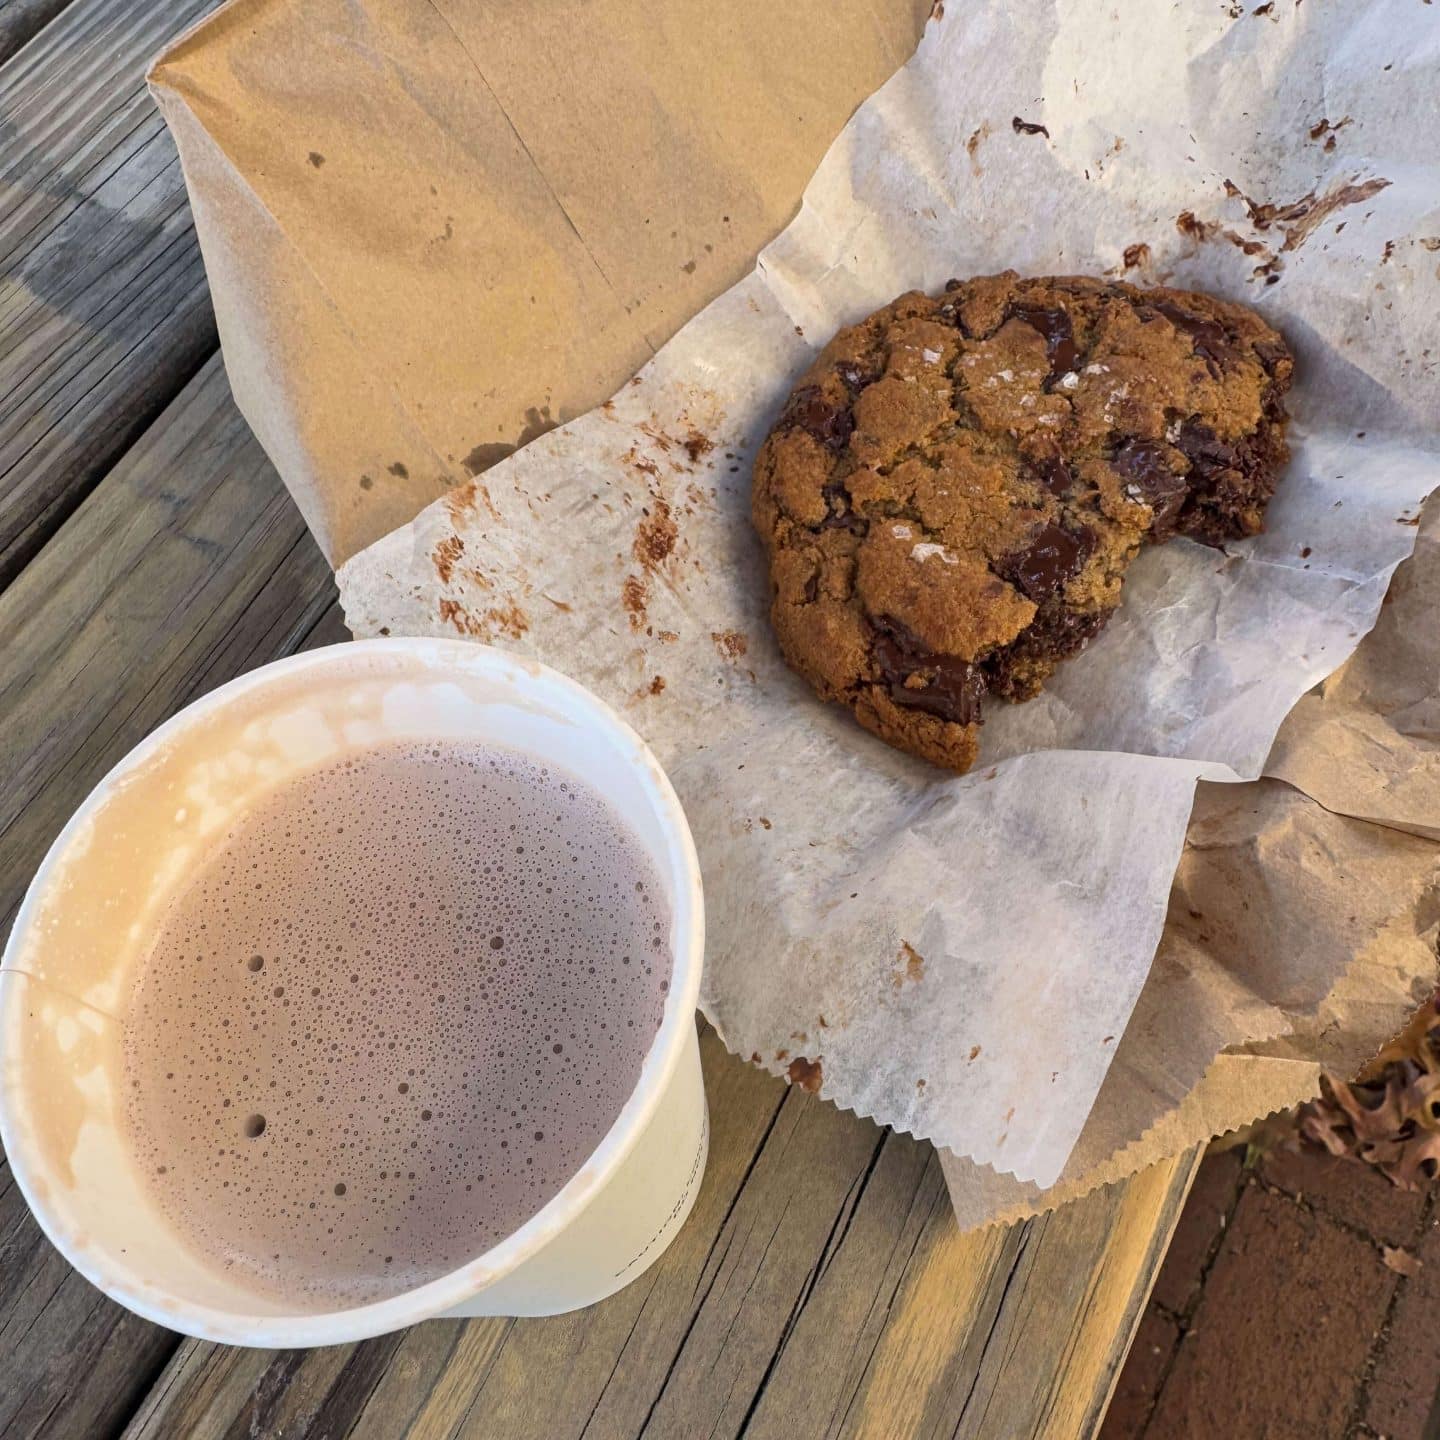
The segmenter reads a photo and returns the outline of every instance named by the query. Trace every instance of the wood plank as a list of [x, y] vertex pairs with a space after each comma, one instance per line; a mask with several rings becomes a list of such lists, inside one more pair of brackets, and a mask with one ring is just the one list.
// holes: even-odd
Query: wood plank
[[62, 1260], [39, 1233], [5, 1163], [0, 1159], [0, 1434], [15, 1438], [37, 1435], [91, 1436], [115, 1431], [125, 1420], [172, 1352], [175, 1338], [107, 1301]]
[[70, 0], [0, 0], [0, 66], [5, 62], [63, 10]]
[[282, 484], [236, 410], [217, 356], [0, 599], [0, 650], [8, 660], [0, 680], [0, 727], [10, 759], [7, 787], [0, 801], [0, 918], [9, 919], [43, 850], [88, 789], [121, 754], [188, 700], [244, 669], [294, 649], [334, 600], [333, 579]]
[[[218, 358], [212, 360], [0, 598], [0, 649], [7, 661], [0, 683], [0, 720], [8, 781], [0, 808], [0, 912], [8, 926], [24, 887], [54, 834], [100, 776], [148, 731], [192, 698], [247, 669], [300, 647], [345, 638], [331, 574], [272, 467], [234, 408]], [[119, 1430], [175, 1348], [178, 1337], [138, 1319], [105, 1299], [67, 1266], [40, 1235], [6, 1169], [0, 1165], [0, 1433], [12, 1440], [35, 1436], [87, 1439]]]
[[[656, 1269], [601, 1307], [548, 1321], [437, 1322], [366, 1344], [305, 1353], [230, 1350], [184, 1341], [145, 1400], [130, 1429], [134, 1436], [312, 1432], [388, 1439], [391, 1435], [724, 1435], [1085, 1434], [1099, 1416], [1189, 1176], [1180, 1162], [1015, 1231], [957, 1235], [934, 1153], [739, 1065], [707, 1034], [703, 1045], [714, 1127], [712, 1160], [694, 1218]], [[131, 744], [190, 697], [271, 656], [344, 637], [330, 576], [274, 474], [232, 406], [214, 360], [0, 600], [0, 644], [13, 661], [0, 683], [0, 713], [15, 774], [0, 814], [0, 912], [9, 914], [43, 848], [91, 783]], [[47, 1248], [12, 1190], [0, 1193], [0, 1432], [87, 1436], [111, 1427], [175, 1340], [103, 1301]]]
[[[542, 1320], [433, 1321], [393, 1338], [303, 1354], [233, 1350], [186, 1340], [128, 1432], [129, 1440], [183, 1434], [197, 1439], [294, 1429], [367, 1440], [451, 1437], [746, 1437], [963, 1435], [1075, 1437], [1094, 1433], [1194, 1169], [1189, 1155], [1026, 1226], [959, 1235], [938, 1163], [930, 1146], [879, 1129], [738, 1063], [707, 1030], [701, 1046], [712, 1116], [712, 1159], [695, 1212], [669, 1253], [634, 1285], [590, 1311]], [[283, 1377], [289, 1398], [282, 1416], [273, 1407]], [[293, 1403], [300, 1382], [314, 1398], [309, 1408]]]
[[[1189, 1178], [1182, 1160], [1025, 1227], [958, 1236], [931, 1148], [887, 1133], [736, 1062], [707, 1034], [703, 1048], [714, 1124], [712, 1160], [694, 1218], [657, 1268], [601, 1307], [548, 1321], [437, 1322], [366, 1344], [305, 1353], [230, 1350], [184, 1341], [145, 1400], [130, 1430], [135, 1436], [313, 1432], [354, 1436], [779, 1435], [1080, 1435], [1096, 1424]], [[0, 913], [11, 914], [26, 877], [71, 809], [117, 756], [192, 696], [269, 657], [345, 635], [328, 572], [269, 465], [231, 405], [218, 360], [211, 363], [0, 600], [0, 644], [13, 662], [0, 682], [0, 715], [14, 774], [0, 813]], [[0, 1194], [0, 1431], [8, 1435], [92, 1435], [113, 1427], [175, 1340], [101, 1299], [48, 1249], [11, 1187]]]
[[6, 585], [217, 348], [214, 320], [178, 158], [144, 86], [144, 69], [166, 40], [213, 7], [215, 0], [74, 0], [0, 68], [0, 403], [0, 586]]

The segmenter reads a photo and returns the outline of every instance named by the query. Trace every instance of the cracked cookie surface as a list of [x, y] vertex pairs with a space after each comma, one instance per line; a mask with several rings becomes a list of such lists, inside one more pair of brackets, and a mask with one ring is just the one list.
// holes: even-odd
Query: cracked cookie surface
[[1184, 535], [1211, 545], [1257, 533], [1287, 453], [1284, 402], [1293, 366], [1286, 342], [1251, 309], [1205, 295], [1076, 277], [1025, 278], [1010, 273], [950, 283], [940, 297], [910, 293], [836, 335], [797, 384], [755, 462], [752, 514], [771, 561], [773, 625], [788, 663], [826, 699], [850, 706], [860, 723], [893, 745], [960, 772], [974, 764], [985, 697], [1029, 700], [1057, 665], [1096, 635], [1120, 601], [1124, 573], [1143, 543]]

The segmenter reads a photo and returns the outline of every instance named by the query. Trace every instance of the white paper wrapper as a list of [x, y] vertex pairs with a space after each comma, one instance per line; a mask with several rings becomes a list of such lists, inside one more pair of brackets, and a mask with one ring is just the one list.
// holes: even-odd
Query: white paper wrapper
[[[1392, 570], [1412, 548], [1420, 500], [1440, 479], [1436, 400], [1440, 164], [1417, 116], [1432, 113], [1440, 24], [1408, 2], [1344, 12], [1317, 4], [1253, 15], [1185, 6], [1146, 26], [1101, 4], [961, 7], [929, 28], [915, 59], [857, 113], [816, 174], [796, 222], [761, 255], [755, 273], [699, 314], [614, 401], [545, 437], [350, 561], [338, 574], [348, 618], [357, 633], [462, 633], [517, 646], [574, 675], [621, 708], [653, 745], [685, 802], [705, 866], [710, 937], [704, 1008], [730, 1046], [852, 1108], [1045, 1187], [1061, 1172], [1107, 1070], [1155, 952], [1197, 778], [1253, 778], [1294, 700], [1343, 661], [1373, 622]], [[886, 750], [785, 671], [766, 625], [768, 590], [748, 517], [750, 461], [796, 375], [830, 333], [906, 289], [1011, 266], [1034, 273], [1120, 272], [1130, 255], [1130, 278], [1199, 286], [1259, 304], [1298, 349], [1296, 454], [1261, 538], [1221, 553], [1180, 541], [1142, 556], [1109, 629], [1029, 706], [991, 709], [978, 771], [957, 781]]]

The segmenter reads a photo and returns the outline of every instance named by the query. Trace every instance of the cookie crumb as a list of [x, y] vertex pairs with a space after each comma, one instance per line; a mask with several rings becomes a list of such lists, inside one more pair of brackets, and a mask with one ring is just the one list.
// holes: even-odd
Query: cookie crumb
[[736, 630], [711, 632], [712, 642], [720, 656], [725, 659], [736, 659], [746, 654], [748, 649], [748, 641], [744, 633]]

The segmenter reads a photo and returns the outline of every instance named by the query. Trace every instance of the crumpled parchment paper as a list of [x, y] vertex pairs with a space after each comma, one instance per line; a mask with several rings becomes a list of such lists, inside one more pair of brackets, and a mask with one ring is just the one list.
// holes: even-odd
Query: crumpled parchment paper
[[[1043, 1188], [1060, 1176], [1108, 1070], [1155, 955], [1197, 778], [1254, 778], [1286, 713], [1371, 628], [1394, 567], [1411, 551], [1420, 502], [1440, 478], [1436, 431], [1440, 164], [1423, 124], [1440, 61], [1440, 25], [1413, 4], [1177, 11], [1147, 26], [1101, 4], [958, 7], [929, 27], [916, 58], [856, 113], [810, 184], [801, 213], [747, 278], [693, 319], [614, 400], [536, 442], [351, 560], [338, 573], [348, 619], [357, 633], [456, 633], [515, 645], [577, 677], [623, 710], [667, 765], [692, 821], [706, 877], [710, 938], [704, 1007], [729, 1046], [838, 1101]], [[1207, 288], [1261, 305], [1298, 351], [1295, 455], [1262, 538], [1218, 552], [1177, 541], [1137, 561], [1111, 627], [1030, 706], [991, 710], [979, 768], [955, 780], [892, 753], [815, 699], [781, 664], [766, 625], [767, 587], [747, 518], [749, 462], [795, 375], [829, 334], [905, 289], [1008, 266], [1031, 272], [1083, 271]]]

